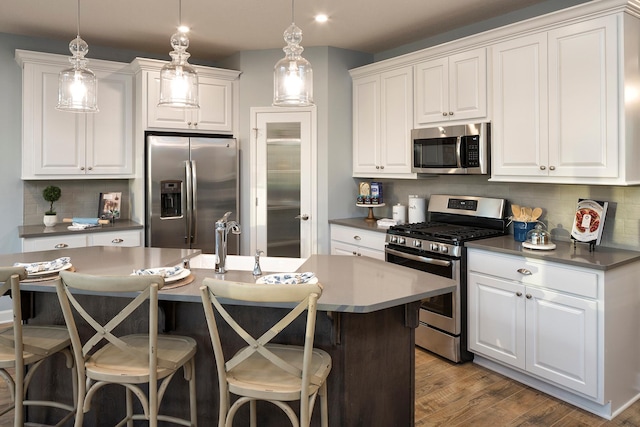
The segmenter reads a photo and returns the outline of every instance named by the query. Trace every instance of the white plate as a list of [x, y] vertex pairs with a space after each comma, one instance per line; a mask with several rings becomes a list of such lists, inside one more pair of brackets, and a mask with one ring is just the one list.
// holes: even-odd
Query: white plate
[[[266, 277], [270, 277], [272, 275], [268, 275], [259, 278], [256, 280], [256, 284], [266, 284], [265, 279], [266, 281]], [[304, 283], [306, 284], [314, 284], [318, 283], [318, 278], [316, 277], [312, 277], [314, 278], [308, 279], [310, 280]], [[280, 274], [277, 275], [281, 275], [281, 272]]]
[[[178, 273], [174, 275], [169, 277], [165, 277], [164, 280], [165, 283], [169, 283], [177, 281], [185, 278], [189, 276], [191, 273], [189, 269], [184, 269]], [[148, 270], [157, 270], [159, 271], [164, 269], [162, 268], [153, 268], [151, 269], [145, 269]], [[172, 267], [167, 267], [167, 269], [172, 269]], [[136, 273], [132, 273], [131, 275], [137, 275]], [[158, 274], [161, 275], [163, 274]]]
[[44, 271], [40, 271], [35, 273], [28, 274], [28, 277], [34, 277], [48, 275], [57, 273], [64, 270], [70, 269], [73, 265], [71, 263], [67, 263], [62, 267], [58, 269]]
[[556, 248], [556, 244], [554, 243], [542, 244], [534, 244], [527, 241], [526, 241], [522, 243], [523, 247], [528, 249], [537, 250], [552, 250]]

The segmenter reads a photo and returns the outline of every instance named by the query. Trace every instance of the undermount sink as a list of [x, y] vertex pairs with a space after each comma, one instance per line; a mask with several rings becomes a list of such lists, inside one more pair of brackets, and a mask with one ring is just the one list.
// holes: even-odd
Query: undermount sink
[[[303, 258], [271, 257], [260, 257], [260, 264], [262, 272], [294, 272], [307, 260]], [[231, 271], [253, 271], [255, 260], [255, 256], [248, 256], [228, 255], [226, 259], [226, 270]], [[216, 254], [200, 254], [190, 259], [190, 264], [191, 268], [215, 269]]]

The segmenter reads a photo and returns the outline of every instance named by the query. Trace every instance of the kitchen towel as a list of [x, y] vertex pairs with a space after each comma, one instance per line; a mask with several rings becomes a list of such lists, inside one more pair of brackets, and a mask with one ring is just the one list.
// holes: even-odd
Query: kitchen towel
[[14, 266], [20, 266], [24, 267], [28, 275], [32, 275], [32, 274], [50, 271], [57, 271], [61, 269], [70, 263], [70, 257], [63, 257], [50, 261], [37, 262], [29, 263], [20, 263], [18, 262], [14, 263]]
[[256, 283], [263, 284], [294, 284], [309, 283], [314, 277], [315, 279], [315, 274], [311, 272], [305, 272], [303, 273], [278, 273], [265, 276], [260, 278], [256, 280]]

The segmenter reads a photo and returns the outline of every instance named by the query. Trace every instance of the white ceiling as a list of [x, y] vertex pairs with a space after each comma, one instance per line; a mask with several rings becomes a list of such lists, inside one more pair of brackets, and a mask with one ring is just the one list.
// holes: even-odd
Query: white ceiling
[[[295, 0], [295, 22], [303, 31], [302, 46], [330, 46], [372, 53], [377, 53], [463, 26], [520, 9], [545, 0]], [[291, 0], [182, 0], [182, 22], [191, 27], [189, 53], [206, 61], [219, 60], [239, 51], [282, 48], [285, 44], [281, 35], [291, 22]], [[169, 40], [179, 21], [179, 0], [80, 0], [80, 35], [90, 46], [97, 45], [167, 55], [170, 50]], [[0, 0], [0, 32], [51, 38], [68, 42], [75, 37], [77, 0]], [[317, 12], [329, 15], [329, 22], [320, 25], [312, 19]]]

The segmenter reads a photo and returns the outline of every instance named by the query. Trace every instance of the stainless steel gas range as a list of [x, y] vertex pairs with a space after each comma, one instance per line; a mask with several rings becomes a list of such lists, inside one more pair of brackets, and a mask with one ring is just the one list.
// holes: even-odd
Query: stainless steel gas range
[[420, 323], [416, 331], [416, 344], [455, 362], [462, 362], [470, 360], [474, 357], [467, 349], [467, 333], [466, 300], [467, 290], [465, 242], [506, 234], [507, 222], [505, 216], [506, 200], [502, 199], [469, 196], [431, 195], [428, 207], [428, 222], [399, 225], [390, 227], [387, 232], [385, 249], [386, 261], [456, 280], [459, 285], [454, 292], [423, 300], [420, 309]]

